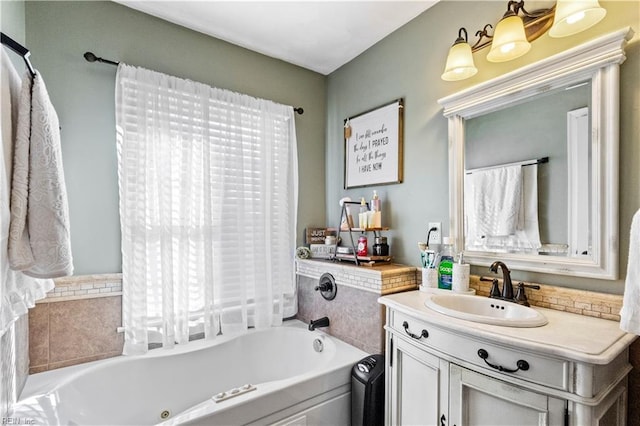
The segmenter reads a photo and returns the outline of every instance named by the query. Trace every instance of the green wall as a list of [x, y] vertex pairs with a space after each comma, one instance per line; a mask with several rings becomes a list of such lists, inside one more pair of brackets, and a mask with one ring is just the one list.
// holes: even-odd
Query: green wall
[[72, 245], [76, 275], [121, 271], [120, 232], [114, 122], [114, 84], [116, 68], [109, 65], [85, 62], [83, 52], [92, 51], [98, 56], [139, 66], [285, 104], [304, 107], [304, 115], [296, 115], [300, 177], [298, 235], [301, 243], [305, 224], [321, 225], [325, 223], [324, 131], [326, 104], [326, 78], [321, 75], [149, 16], [113, 2], [99, 1], [47, 2], [30, 0], [26, 5], [26, 41], [32, 52], [32, 63], [43, 75], [51, 98], [60, 118], [64, 167], [69, 199]]
[[[425, 241], [428, 222], [443, 222], [443, 236], [449, 233], [449, 214], [447, 122], [438, 103], [438, 99], [564, 50], [605, 33], [629, 26], [640, 32], [640, 9], [638, 1], [616, 2], [600, 1], [608, 12], [604, 20], [594, 27], [578, 35], [561, 39], [551, 39], [547, 34], [533, 42], [531, 51], [523, 57], [507, 63], [493, 64], [486, 61], [486, 49], [473, 55], [479, 71], [473, 78], [459, 82], [443, 82], [440, 77], [449, 48], [456, 38], [458, 28], [466, 27], [473, 41], [475, 32], [487, 23], [495, 24], [505, 11], [506, 1], [449, 1], [445, 0], [437, 4], [329, 76], [327, 99], [328, 104], [326, 157], [327, 217], [330, 223], [337, 224], [339, 216], [338, 200], [345, 195], [357, 200], [362, 196], [370, 197], [372, 189], [377, 189], [383, 203], [383, 225], [391, 227], [389, 242], [395, 259], [401, 263], [420, 266], [416, 241]], [[386, 103], [400, 97], [405, 98], [404, 157], [404, 182], [400, 184], [348, 190], [343, 190], [343, 119]], [[631, 218], [640, 205], [640, 193], [637, 183], [640, 179], [640, 134], [639, 105], [640, 83], [639, 70], [640, 50], [637, 33], [627, 49], [627, 61], [621, 66], [620, 201], [620, 276], [625, 277]], [[625, 280], [609, 281], [520, 272], [515, 271], [514, 278], [577, 288], [622, 294]], [[553, 2], [527, 2], [527, 10], [551, 6]], [[475, 267], [473, 273], [487, 274], [486, 269]]]
[[[20, 43], [25, 43], [25, 5], [24, 1], [0, 1], [0, 30], [11, 38]], [[24, 62], [17, 54], [9, 53], [9, 57], [19, 72], [25, 69]]]
[[[440, 80], [448, 50], [462, 25], [472, 34], [486, 23], [494, 24], [505, 11], [505, 2], [444, 0], [327, 77], [148, 16], [113, 2], [26, 2], [26, 42], [33, 53], [32, 62], [42, 73], [61, 120], [64, 164], [68, 188], [76, 274], [120, 272], [120, 245], [114, 125], [114, 67], [86, 62], [81, 56], [88, 49], [101, 56], [286, 104], [305, 107], [305, 115], [297, 117], [300, 169], [299, 243], [305, 226], [336, 226], [339, 215], [338, 200], [347, 195], [354, 199], [369, 198], [376, 188], [383, 201], [383, 225], [390, 226], [389, 241], [397, 262], [419, 266], [416, 242], [425, 239], [427, 222], [440, 221], [448, 235], [448, 164], [447, 123], [436, 100], [448, 95], [569, 48], [601, 34], [629, 26], [640, 32], [640, 12], [639, 1], [600, 2], [609, 12], [601, 23], [580, 35], [554, 40], [545, 35], [533, 43], [532, 50], [522, 58], [502, 64], [490, 64], [485, 60], [486, 50], [474, 54], [479, 73], [471, 79], [453, 83]], [[404, 184], [343, 190], [343, 119], [399, 98], [405, 98]], [[620, 277], [625, 275], [629, 241], [628, 232], [633, 214], [640, 206], [640, 120], [640, 79], [640, 47], [637, 34], [627, 48], [627, 61], [621, 66], [620, 227]], [[625, 281], [603, 281], [514, 271], [514, 278], [621, 294]], [[554, 2], [530, 2], [527, 8], [547, 7]], [[487, 272], [475, 267], [476, 274]]]

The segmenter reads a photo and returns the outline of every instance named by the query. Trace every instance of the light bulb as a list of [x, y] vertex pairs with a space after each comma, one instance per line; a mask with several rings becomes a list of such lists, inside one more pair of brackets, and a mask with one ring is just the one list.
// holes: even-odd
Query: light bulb
[[585, 13], [584, 11], [580, 11], [580, 12], [574, 14], [567, 17], [566, 20], [567, 24], [573, 24], [585, 18]]

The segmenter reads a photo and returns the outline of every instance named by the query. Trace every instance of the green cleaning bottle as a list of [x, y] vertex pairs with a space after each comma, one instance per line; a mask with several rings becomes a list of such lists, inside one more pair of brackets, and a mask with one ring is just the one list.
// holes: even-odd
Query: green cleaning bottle
[[438, 268], [438, 288], [442, 289], [451, 290], [452, 288], [452, 275], [454, 259], [453, 253], [453, 249], [451, 243], [451, 239], [448, 237], [443, 237], [443, 247], [441, 253], [441, 257], [440, 262]]

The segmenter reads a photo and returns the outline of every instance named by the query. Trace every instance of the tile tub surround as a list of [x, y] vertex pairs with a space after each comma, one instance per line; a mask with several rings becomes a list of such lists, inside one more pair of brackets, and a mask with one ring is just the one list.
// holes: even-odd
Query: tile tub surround
[[324, 260], [318, 260], [296, 259], [296, 274], [318, 280], [323, 273], [331, 273], [339, 286], [346, 286], [381, 295], [416, 289], [418, 284], [416, 280], [417, 268], [411, 266], [396, 264], [382, 264], [378, 266], [357, 266], [348, 262], [336, 262]]
[[[391, 264], [373, 267], [360, 267], [344, 262], [339, 263], [319, 260], [303, 260], [297, 259], [298, 310], [297, 318], [306, 323], [327, 316], [330, 320], [330, 326], [323, 330], [368, 353], [384, 353], [384, 336], [385, 308], [376, 301], [380, 295], [415, 289], [417, 285], [416, 280], [416, 268], [403, 265]], [[330, 301], [325, 300], [315, 288], [318, 284], [320, 276], [327, 272], [334, 276], [338, 288], [336, 298]]]
[[35, 303], [46, 303], [60, 301], [65, 301], [101, 297], [105, 297], [122, 295], [122, 273], [116, 273], [114, 274], [105, 274], [87, 275], [64, 277], [55, 279], [55, 288], [47, 294], [46, 298]]
[[56, 288], [48, 293], [46, 298], [37, 302], [35, 307], [29, 310], [29, 370], [30, 374], [120, 355], [124, 342], [122, 333], [117, 333], [116, 328], [122, 326], [122, 281], [121, 274], [100, 274], [59, 278], [55, 280]]

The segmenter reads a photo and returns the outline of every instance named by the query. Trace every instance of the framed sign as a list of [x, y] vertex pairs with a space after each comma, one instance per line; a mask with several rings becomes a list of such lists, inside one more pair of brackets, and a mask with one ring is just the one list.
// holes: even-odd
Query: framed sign
[[403, 178], [403, 100], [399, 99], [390, 103], [356, 116], [350, 117], [345, 120], [345, 168], [344, 189], [373, 185], [401, 183]]

